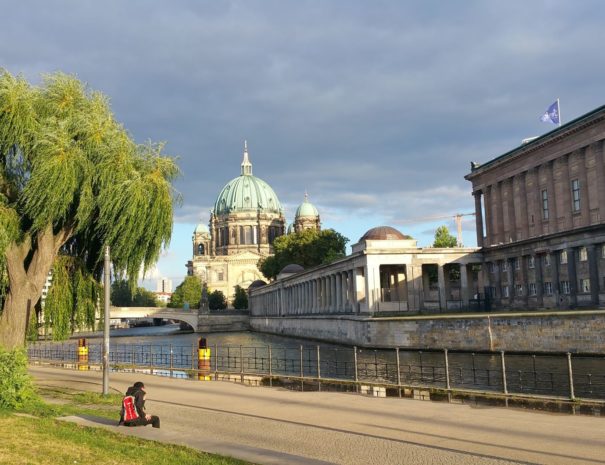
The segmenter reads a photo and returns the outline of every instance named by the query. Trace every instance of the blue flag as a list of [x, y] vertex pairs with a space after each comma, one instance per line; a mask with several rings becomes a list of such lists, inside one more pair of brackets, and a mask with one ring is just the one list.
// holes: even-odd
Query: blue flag
[[542, 115], [540, 119], [542, 122], [546, 122], [556, 124], [560, 124], [559, 100], [556, 100], [553, 104], [549, 106], [546, 112]]

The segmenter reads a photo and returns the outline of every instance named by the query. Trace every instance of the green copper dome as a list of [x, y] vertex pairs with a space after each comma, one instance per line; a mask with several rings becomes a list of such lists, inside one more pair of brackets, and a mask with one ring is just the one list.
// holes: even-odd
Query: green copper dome
[[209, 231], [208, 227], [204, 224], [200, 223], [201, 224], [198, 224], [194, 232], [196, 234], [209, 233]]
[[303, 202], [298, 208], [295, 215], [296, 218], [303, 217], [311, 217], [315, 218], [319, 216], [319, 213], [315, 206], [309, 202], [306, 193], [305, 198]]
[[268, 212], [282, 214], [283, 210], [277, 196], [273, 190], [266, 182], [259, 178], [252, 175], [252, 166], [248, 158], [247, 143], [244, 150], [244, 159], [242, 163], [242, 168], [240, 176], [231, 180], [223, 187], [216, 200], [214, 208], [214, 214], [217, 215], [227, 214], [232, 212], [245, 211]]

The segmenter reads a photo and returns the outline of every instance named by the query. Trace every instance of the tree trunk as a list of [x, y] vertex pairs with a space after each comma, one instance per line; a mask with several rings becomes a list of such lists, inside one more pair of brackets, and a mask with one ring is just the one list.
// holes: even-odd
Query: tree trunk
[[65, 242], [69, 236], [70, 230], [63, 230], [57, 236], [53, 235], [52, 229], [49, 225], [45, 230], [38, 233], [33, 254], [26, 270], [25, 263], [26, 258], [32, 249], [32, 239], [28, 237], [20, 244], [13, 243], [6, 251], [7, 267], [9, 282], [9, 289], [0, 320], [0, 346], [10, 349], [23, 346], [25, 342], [27, 323], [27, 301], [31, 300], [31, 310], [40, 298], [49, 272], [60, 248]]

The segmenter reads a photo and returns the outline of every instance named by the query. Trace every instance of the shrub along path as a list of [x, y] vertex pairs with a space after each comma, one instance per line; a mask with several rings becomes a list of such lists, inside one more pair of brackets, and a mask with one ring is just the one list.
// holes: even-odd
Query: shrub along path
[[[353, 465], [471, 464], [475, 465], [520, 463], [543, 464], [604, 464], [605, 438], [602, 433], [605, 419], [596, 417], [563, 415], [499, 408], [475, 408], [465, 405], [418, 401], [398, 398], [372, 398], [354, 394], [322, 392], [295, 392], [274, 388], [255, 388], [227, 382], [201, 382], [126, 373], [111, 373], [111, 387], [121, 393], [138, 379], [144, 381], [148, 392], [148, 411], [161, 417], [162, 429], [117, 427], [109, 424], [105, 427], [127, 434], [188, 446], [261, 464], [315, 464], [327, 463]], [[75, 387], [100, 392], [102, 379], [100, 372], [81, 372], [33, 365], [30, 369], [38, 384]], [[91, 420], [76, 419], [88, 425]]]

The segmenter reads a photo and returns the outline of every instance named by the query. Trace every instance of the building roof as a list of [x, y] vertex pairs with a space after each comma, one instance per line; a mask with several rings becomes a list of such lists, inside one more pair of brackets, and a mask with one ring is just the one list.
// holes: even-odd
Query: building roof
[[287, 273], [298, 273], [305, 270], [301, 265], [295, 264], [287, 264], [280, 272], [280, 274]]
[[511, 150], [483, 164], [479, 164], [471, 163], [471, 172], [464, 177], [469, 180], [476, 175], [480, 174], [490, 168], [506, 160], [538, 147], [539, 146], [554, 140], [571, 129], [575, 129], [592, 120], [605, 115], [605, 104], [561, 126]]
[[367, 240], [405, 240], [412, 238], [403, 234], [395, 228], [388, 226], [379, 226], [369, 230], [360, 238], [359, 242]]
[[316, 218], [319, 216], [319, 212], [313, 204], [308, 201], [308, 196], [305, 192], [305, 196], [303, 201], [297, 209], [295, 216], [296, 218], [309, 217]]
[[254, 289], [267, 285], [267, 284], [265, 281], [261, 280], [255, 280], [248, 286], [248, 290]]
[[214, 211], [215, 216], [240, 211], [270, 212], [272, 213], [283, 214], [283, 210], [277, 196], [271, 187], [266, 182], [259, 178], [252, 175], [252, 165], [248, 159], [247, 142], [244, 148], [244, 156], [241, 168], [241, 174], [227, 183], [220, 192], [215, 202]]

